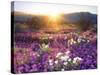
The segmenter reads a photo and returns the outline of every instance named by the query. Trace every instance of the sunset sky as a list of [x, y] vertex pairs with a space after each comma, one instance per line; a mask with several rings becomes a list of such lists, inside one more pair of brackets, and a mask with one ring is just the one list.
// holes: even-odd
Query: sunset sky
[[41, 3], [27, 2], [16, 1], [14, 4], [15, 6], [14, 7], [14, 11], [18, 11], [32, 14], [57, 14], [66, 13], [81, 12], [88, 12], [92, 13], [97, 14], [97, 7], [95, 6], [91, 6], [77, 5], [69, 5], [65, 4], [67, 5], [63, 4], [59, 4], [45, 3]]

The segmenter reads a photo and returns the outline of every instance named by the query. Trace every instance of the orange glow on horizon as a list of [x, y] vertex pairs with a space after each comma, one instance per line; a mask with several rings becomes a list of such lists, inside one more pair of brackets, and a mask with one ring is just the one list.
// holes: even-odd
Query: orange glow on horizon
[[55, 30], [56, 31], [62, 30], [61, 29], [61, 25], [59, 23], [60, 19], [60, 15], [56, 13], [51, 13], [53, 14], [48, 14], [49, 16], [49, 20], [48, 27], [49, 27]]

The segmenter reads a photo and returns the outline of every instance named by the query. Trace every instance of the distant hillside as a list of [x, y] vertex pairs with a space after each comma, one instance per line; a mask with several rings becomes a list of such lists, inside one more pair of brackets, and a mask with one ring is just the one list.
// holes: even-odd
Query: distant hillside
[[34, 15], [30, 14], [29, 14], [21, 12], [12, 12], [11, 15], [14, 16], [14, 22], [24, 22], [29, 21], [33, 18], [37, 18], [40, 19], [46, 17], [43, 15], [36, 15], [32, 14]]
[[32, 18], [32, 16], [28, 14], [21, 12], [12, 12], [11, 15], [14, 16], [14, 22], [25, 22], [30, 19]]
[[[76, 23], [80, 20], [81, 16], [84, 21], [87, 20], [91, 20], [93, 24], [97, 24], [97, 16], [98, 15], [87, 12], [75, 12], [77, 13], [66, 14], [62, 14], [61, 17], [62, 17], [62, 21], [64, 21], [66, 23]], [[32, 17], [39, 17], [37, 18], [41, 17], [45, 17], [41, 15], [42, 16], [38, 15], [39, 16], [35, 15], [28, 14], [21, 12], [14, 12], [14, 21], [17, 22], [17, 21], [20, 22], [24, 22], [28, 20], [32, 19]]]
[[[21, 12], [13, 12], [12, 11], [11, 16], [14, 17], [14, 23], [17, 33], [18, 31], [22, 31], [26, 30], [24, 31], [31, 30], [33, 31], [38, 30], [42, 28], [49, 28], [48, 25], [49, 22], [49, 25], [52, 24], [49, 20], [48, 22], [48, 18], [50, 18], [46, 15], [36, 15], [28, 14]], [[68, 26], [67, 27], [67, 29], [69, 24], [69, 27], [72, 27], [71, 24], [75, 26], [73, 27], [80, 27], [77, 29], [86, 30], [90, 29], [90, 26], [92, 28], [93, 27], [97, 28], [97, 16], [98, 15], [87, 12], [76, 12], [78, 13], [63, 14], [61, 15], [60, 22], [61, 20], [60, 25], [62, 25], [64, 27]], [[81, 20], [81, 24], [80, 22]]]
[[87, 12], [78, 12], [80, 13], [76, 13], [66, 14], [62, 14], [62, 18], [64, 22], [72, 23], [76, 23], [79, 22], [79, 21], [81, 18], [85, 21], [90, 20], [93, 24], [97, 24], [97, 16], [98, 15]]

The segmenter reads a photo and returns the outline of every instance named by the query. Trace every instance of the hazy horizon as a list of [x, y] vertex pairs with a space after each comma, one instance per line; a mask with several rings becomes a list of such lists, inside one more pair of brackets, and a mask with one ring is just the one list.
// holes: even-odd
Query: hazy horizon
[[66, 14], [70, 13], [83, 12], [88, 12], [93, 14], [97, 14], [97, 7], [96, 6], [92, 6], [78, 5], [70, 5], [68, 4], [64, 5], [66, 4], [61, 4], [47, 3], [40, 3], [36, 2], [38, 3], [34, 2], [36, 3], [32, 2], [23, 2], [15, 1], [14, 4], [14, 8], [11, 8], [11, 11], [16, 11], [14, 12], [18, 11], [23, 12], [30, 14], [38, 14], [45, 15], [60, 14]]

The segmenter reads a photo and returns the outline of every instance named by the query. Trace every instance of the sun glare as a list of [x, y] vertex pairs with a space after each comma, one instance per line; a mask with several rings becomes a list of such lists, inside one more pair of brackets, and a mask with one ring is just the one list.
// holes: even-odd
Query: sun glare
[[58, 13], [52, 13], [48, 14], [49, 16], [49, 22], [51, 23], [47, 24], [53, 29], [56, 31], [59, 31], [61, 29], [61, 25], [59, 23], [60, 18], [60, 14]]
[[57, 19], [59, 15], [57, 14], [50, 14], [51, 18], [53, 18]]
[[58, 13], [51, 13], [53, 14], [49, 14], [50, 19], [53, 21], [58, 21], [60, 16]]

